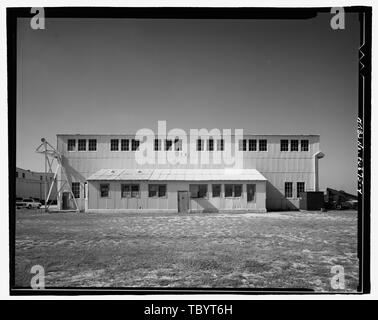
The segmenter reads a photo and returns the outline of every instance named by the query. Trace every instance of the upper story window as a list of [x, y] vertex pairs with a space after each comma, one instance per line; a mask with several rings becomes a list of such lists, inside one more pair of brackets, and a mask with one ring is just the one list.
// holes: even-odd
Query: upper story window
[[220, 151], [224, 151], [224, 139], [218, 139], [217, 142], [217, 150]]
[[301, 151], [309, 151], [309, 140], [301, 140]]
[[214, 151], [214, 141], [213, 139], [209, 139], [207, 142], [208, 146], [208, 151]]
[[119, 149], [119, 139], [111, 139], [111, 143], [110, 147], [111, 149], [109, 150], [114, 151], [118, 151]]
[[239, 151], [246, 151], [247, 149], [247, 140], [245, 139], [241, 139], [243, 140], [239, 140]]
[[291, 140], [290, 145], [290, 151], [299, 151], [299, 147], [298, 149], [299, 144], [298, 140]]
[[154, 142], [154, 150], [157, 151], [161, 151], [161, 140], [159, 139], [155, 139]]
[[78, 151], [86, 151], [86, 139], [79, 139], [78, 142]]
[[204, 149], [204, 141], [201, 139], [197, 139], [197, 151], [203, 151]]
[[91, 151], [97, 151], [97, 140], [95, 139], [89, 139], [88, 142], [88, 150]]
[[281, 140], [280, 151], [289, 151], [289, 141], [287, 140]]
[[67, 144], [67, 150], [70, 151], [75, 151], [76, 145], [76, 140], [74, 139], [68, 139]]
[[139, 149], [140, 141], [135, 139], [132, 139], [132, 143], [131, 148], [132, 146], [132, 151], [137, 151]]
[[175, 139], [174, 142], [174, 150], [177, 151], [182, 151], [182, 140], [180, 139]]
[[259, 151], [267, 151], [267, 141], [266, 139], [263, 139], [259, 140]]
[[171, 151], [172, 149], [172, 140], [165, 140], [165, 150], [167, 151]]
[[257, 151], [257, 141], [255, 139], [251, 139], [249, 140], [248, 141], [249, 147], [249, 151]]
[[129, 140], [127, 139], [121, 139], [121, 151], [129, 151]]

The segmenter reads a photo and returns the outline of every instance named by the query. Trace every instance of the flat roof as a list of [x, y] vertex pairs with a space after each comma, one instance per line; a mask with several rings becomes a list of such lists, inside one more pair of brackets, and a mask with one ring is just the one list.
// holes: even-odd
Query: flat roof
[[255, 169], [230, 169], [227, 168], [223, 169], [101, 169], [86, 179], [89, 181], [125, 181], [129, 180], [150, 181], [265, 181], [267, 180], [260, 172]]

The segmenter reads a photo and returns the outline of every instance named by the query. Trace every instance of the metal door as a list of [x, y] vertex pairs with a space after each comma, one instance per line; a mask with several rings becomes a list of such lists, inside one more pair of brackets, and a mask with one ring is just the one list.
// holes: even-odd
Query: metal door
[[188, 191], [178, 191], [178, 212], [181, 213], [187, 213], [189, 209], [189, 198]]

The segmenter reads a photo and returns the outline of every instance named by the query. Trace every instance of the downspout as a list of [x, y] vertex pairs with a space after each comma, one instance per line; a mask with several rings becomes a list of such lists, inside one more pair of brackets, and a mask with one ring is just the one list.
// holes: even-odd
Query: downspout
[[319, 159], [323, 158], [326, 155], [320, 151], [319, 151], [313, 155], [314, 160], [314, 185], [315, 191], [319, 191], [319, 176], [318, 163]]

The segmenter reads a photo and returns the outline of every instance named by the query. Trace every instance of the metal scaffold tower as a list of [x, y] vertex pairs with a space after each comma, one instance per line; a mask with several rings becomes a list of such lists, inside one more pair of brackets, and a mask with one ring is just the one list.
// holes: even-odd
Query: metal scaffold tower
[[[78, 206], [67, 177], [66, 172], [62, 163], [62, 156], [45, 138], [41, 138], [41, 142], [42, 142], [36, 150], [37, 154], [38, 153], [44, 154], [45, 160], [45, 179], [44, 184], [45, 206], [45, 212], [48, 212], [50, 206], [49, 201], [51, 193], [53, 189], [55, 183], [57, 187], [57, 195], [58, 199], [61, 199], [61, 193], [64, 189], [68, 190], [75, 205], [75, 211], [80, 211]], [[52, 181], [48, 191], [48, 173], [54, 173]], [[58, 180], [57, 176], [59, 171], [61, 172], [59, 183], [58, 185]], [[53, 166], [56, 160], [56, 167], [55, 172], [53, 172]]]

